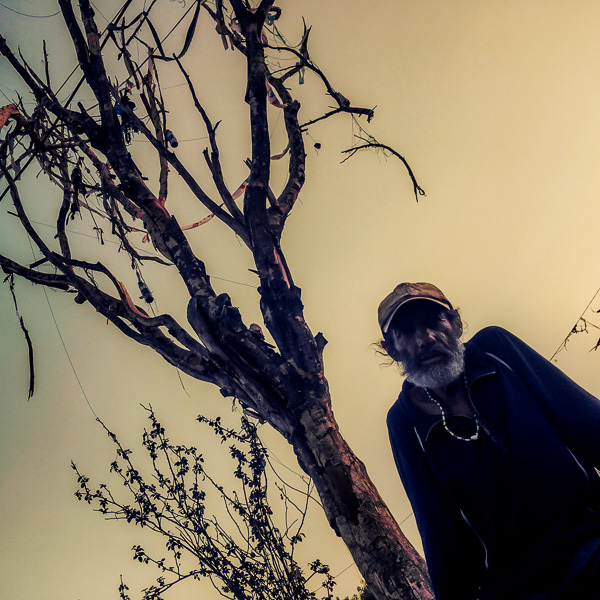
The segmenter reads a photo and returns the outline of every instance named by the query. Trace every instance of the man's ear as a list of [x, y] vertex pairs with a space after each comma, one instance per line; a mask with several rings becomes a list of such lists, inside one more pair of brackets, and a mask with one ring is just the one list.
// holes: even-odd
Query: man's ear
[[463, 324], [458, 311], [454, 311], [449, 315], [452, 328], [459, 338], [463, 335]]

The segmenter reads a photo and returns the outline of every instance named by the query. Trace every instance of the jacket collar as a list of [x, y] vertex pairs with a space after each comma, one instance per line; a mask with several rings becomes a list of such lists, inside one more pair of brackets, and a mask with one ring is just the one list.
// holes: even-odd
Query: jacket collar
[[[465, 342], [465, 372], [469, 396], [472, 385], [475, 381], [483, 377], [496, 373], [497, 369], [490, 356], [480, 350], [470, 342]], [[400, 398], [405, 409], [409, 414], [412, 420], [420, 442], [427, 439], [432, 430], [437, 424], [442, 422], [441, 415], [425, 413], [417, 408], [409, 398], [410, 390], [415, 386], [405, 380], [403, 384]]]

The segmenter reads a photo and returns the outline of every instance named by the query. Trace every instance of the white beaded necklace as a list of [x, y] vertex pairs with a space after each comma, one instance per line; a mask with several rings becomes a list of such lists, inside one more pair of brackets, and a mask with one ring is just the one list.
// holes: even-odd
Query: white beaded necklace
[[[442, 418], [442, 422], [445, 429], [450, 435], [456, 439], [467, 442], [474, 441], [478, 439], [480, 430], [480, 423], [476, 415], [474, 417], [476, 425], [476, 430], [474, 434], [469, 437], [463, 437], [457, 434], [450, 430], [447, 423], [445, 411], [439, 401], [432, 396], [427, 388], [424, 388], [427, 395], [431, 401], [437, 405], [441, 412]], [[463, 372], [463, 378], [468, 397], [468, 388], [466, 378], [466, 376]]]

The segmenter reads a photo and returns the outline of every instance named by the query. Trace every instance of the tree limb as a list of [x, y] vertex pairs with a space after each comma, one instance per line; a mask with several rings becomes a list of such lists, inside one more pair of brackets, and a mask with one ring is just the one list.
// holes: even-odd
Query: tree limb
[[233, 199], [225, 184], [221, 167], [219, 149], [216, 140], [216, 129], [218, 125], [213, 126], [205, 110], [199, 101], [193, 85], [191, 79], [178, 58], [177, 57], [176, 62], [185, 78], [196, 108], [201, 115], [206, 127], [209, 136], [209, 140], [211, 148], [211, 155], [209, 160], [206, 150], [205, 157], [217, 188], [225, 205], [235, 220], [242, 224], [245, 228], [245, 219], [243, 214]]
[[397, 157], [404, 165], [411, 179], [416, 200], [418, 203], [418, 197], [426, 195], [425, 191], [420, 187], [412, 170], [407, 160], [395, 150], [388, 146], [377, 142], [367, 142], [367, 143], [342, 151], [350, 155], [341, 162], [344, 162], [353, 156], [357, 152], [364, 149], [381, 149]]

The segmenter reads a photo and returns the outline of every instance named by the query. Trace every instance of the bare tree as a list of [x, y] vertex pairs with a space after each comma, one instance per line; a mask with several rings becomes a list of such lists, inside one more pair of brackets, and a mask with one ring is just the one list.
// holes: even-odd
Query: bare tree
[[[301, 468], [313, 479], [331, 527], [343, 538], [367, 583], [380, 600], [433, 598], [423, 561], [403, 535], [361, 464], [341, 435], [333, 415], [323, 361], [324, 335], [312, 333], [305, 320], [300, 289], [296, 286], [281, 247], [283, 228], [305, 183], [304, 132], [313, 124], [340, 114], [371, 120], [374, 109], [354, 106], [311, 60], [308, 28], [297, 46], [287, 43], [276, 27], [281, 10], [269, 0], [252, 3], [244, 0], [196, 0], [189, 8], [193, 13], [182, 52], [167, 57], [151, 17], [156, 1], [132, 18], [132, 0], [127, 0], [103, 32], [99, 32], [89, 0], [79, 0], [79, 16], [69, 0], [58, 1], [74, 47], [82, 80], [65, 102], [52, 87], [46, 51], [44, 75], [38, 76], [23, 56], [17, 57], [0, 36], [0, 51], [36, 100], [34, 109], [28, 113], [20, 100], [2, 110], [5, 138], [0, 147], [0, 172], [14, 205], [15, 214], [43, 258], [30, 266], [0, 254], [0, 263], [5, 273], [73, 294], [76, 303], [86, 302], [128, 337], [149, 347], [187, 375], [218, 386], [223, 396], [238, 400], [247, 413], [272, 425], [292, 446]], [[212, 19], [225, 49], [235, 49], [247, 64], [246, 99], [249, 109], [251, 151], [246, 181], [232, 194], [225, 181], [216, 129], [183, 63], [201, 11]], [[215, 291], [202, 260], [190, 247], [184, 229], [166, 206], [170, 178], [176, 176], [192, 195], [232, 231], [231, 241], [241, 240], [251, 253], [259, 283], [260, 309], [269, 340], [258, 324], [245, 324], [233, 298]], [[186, 327], [169, 314], [153, 315], [135, 303], [122, 281], [105, 264], [74, 256], [66, 225], [70, 217], [84, 210], [107, 219], [137, 274], [142, 295], [150, 307], [153, 299], [141, 271], [146, 263], [174, 266], [189, 293]], [[208, 147], [202, 152], [214, 195], [177, 152], [159, 82], [158, 61], [169, 61], [181, 71], [208, 136]], [[35, 160], [62, 192], [54, 238], [47, 241], [36, 229], [22, 204], [18, 179]], [[302, 123], [299, 102], [288, 87], [291, 76], [313, 75], [335, 104], [319, 116]], [[271, 156], [267, 111], [270, 104], [282, 112], [288, 144], [284, 153], [288, 168], [285, 182], [277, 192], [271, 178], [271, 161], [283, 155]], [[153, 191], [128, 143], [132, 135], [143, 136], [153, 147], [158, 166], [157, 191]], [[405, 163], [417, 197], [423, 192], [403, 157], [362, 131], [359, 146], [392, 153]], [[130, 239], [141, 230], [161, 256], [138, 250]], [[87, 108], [74, 100], [81, 85], [94, 94], [96, 105]], [[275, 54], [292, 59], [288, 67], [275, 72], [265, 58]], [[130, 50], [133, 41], [148, 48], [147, 59], [138, 61]], [[134, 88], [144, 106], [135, 106], [130, 97]], [[242, 207], [235, 201], [243, 195]]]

